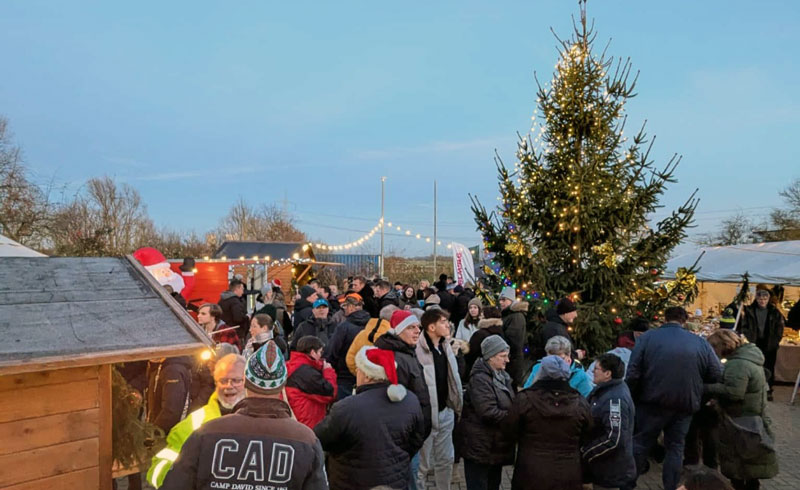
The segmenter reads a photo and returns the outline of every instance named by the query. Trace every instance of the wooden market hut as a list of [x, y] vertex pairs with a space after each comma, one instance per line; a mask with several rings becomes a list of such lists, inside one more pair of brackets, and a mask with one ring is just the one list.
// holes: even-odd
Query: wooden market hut
[[110, 489], [112, 482], [112, 407], [111, 364], [192, 354], [211, 344], [201, 329], [136, 260], [129, 256], [124, 258], [68, 258], [0, 257], [0, 441], [0, 489], [25, 490], [62, 488]]

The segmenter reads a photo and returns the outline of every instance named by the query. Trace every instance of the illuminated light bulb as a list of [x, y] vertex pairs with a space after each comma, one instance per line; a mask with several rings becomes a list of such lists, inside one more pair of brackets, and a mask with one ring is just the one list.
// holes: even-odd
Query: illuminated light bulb
[[209, 260], [209, 256], [204, 256], [204, 260], [208, 261]]
[[389, 222], [388, 221], [387, 226], [391, 227], [393, 225], [391, 224], [393, 223]]
[[203, 351], [202, 351], [200, 355], [200, 359], [203, 361], [207, 361], [211, 359], [213, 355], [212, 351], [207, 349]]
[[244, 256], [240, 256], [239, 258], [240, 260], [244, 260], [246, 258]]

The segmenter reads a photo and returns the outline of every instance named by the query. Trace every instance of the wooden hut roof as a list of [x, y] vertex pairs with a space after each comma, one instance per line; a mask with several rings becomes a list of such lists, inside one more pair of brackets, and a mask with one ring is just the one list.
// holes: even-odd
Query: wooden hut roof
[[135, 259], [129, 256], [122, 258], [76, 258], [0, 257], [0, 375], [6, 374], [185, 355], [212, 344], [207, 336], [196, 323]]
[[296, 253], [305, 255], [302, 249], [303, 242], [273, 242], [251, 241], [226, 241], [218, 248], [213, 257], [218, 259], [224, 257], [231, 259], [235, 259], [241, 257], [250, 258], [254, 256], [269, 256], [272, 260], [285, 259], [290, 259]]

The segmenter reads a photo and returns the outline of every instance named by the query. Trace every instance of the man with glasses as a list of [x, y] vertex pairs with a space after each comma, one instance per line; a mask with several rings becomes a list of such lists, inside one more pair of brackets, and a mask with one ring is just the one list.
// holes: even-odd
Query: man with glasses
[[244, 378], [245, 358], [236, 354], [228, 354], [217, 361], [214, 371], [215, 390], [205, 406], [193, 412], [171, 429], [166, 439], [167, 446], [153, 457], [151, 466], [147, 474], [147, 481], [156, 488], [160, 487], [167, 473], [177, 458], [181, 448], [188, 437], [201, 426], [209, 421], [232, 412], [234, 405], [244, 398]]

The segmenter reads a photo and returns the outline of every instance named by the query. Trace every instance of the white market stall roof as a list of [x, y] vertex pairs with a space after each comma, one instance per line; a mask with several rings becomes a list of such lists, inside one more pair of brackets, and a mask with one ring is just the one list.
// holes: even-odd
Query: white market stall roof
[[673, 278], [678, 267], [691, 267], [701, 254], [705, 252], [698, 264], [697, 280], [711, 282], [741, 282], [743, 273], [748, 272], [751, 284], [760, 283], [800, 286], [800, 240], [795, 241], [787, 241], [700, 248], [673, 258], [667, 263], [663, 277]]
[[45, 257], [47, 256], [24, 246], [17, 242], [0, 234], [0, 257]]

